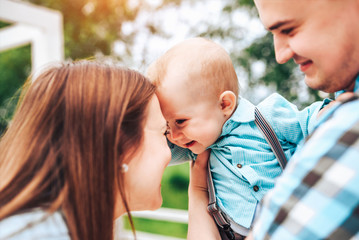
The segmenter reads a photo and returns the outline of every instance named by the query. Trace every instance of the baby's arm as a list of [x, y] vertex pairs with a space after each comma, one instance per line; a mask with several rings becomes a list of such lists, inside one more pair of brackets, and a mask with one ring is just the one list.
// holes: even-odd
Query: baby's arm
[[281, 143], [290, 143], [296, 145], [309, 135], [314, 129], [314, 128], [317, 123], [317, 116], [320, 109], [330, 101], [326, 100], [322, 102], [316, 102], [302, 110], [298, 110], [297, 106], [296, 106], [285, 99], [285, 98], [278, 94], [273, 94], [258, 105], [258, 108], [271, 125], [276, 133]]
[[[300, 111], [299, 112], [298, 116], [298, 120], [301, 125], [301, 126], [306, 126], [307, 130], [307, 132], [303, 132], [304, 136], [305, 137], [306, 137], [313, 132], [315, 128], [318, 124], [318, 121], [322, 113], [331, 105], [332, 101], [332, 100], [327, 98], [320, 102], [315, 102], [307, 107]], [[308, 118], [306, 122], [305, 118]], [[304, 120], [300, 119], [304, 118]]]

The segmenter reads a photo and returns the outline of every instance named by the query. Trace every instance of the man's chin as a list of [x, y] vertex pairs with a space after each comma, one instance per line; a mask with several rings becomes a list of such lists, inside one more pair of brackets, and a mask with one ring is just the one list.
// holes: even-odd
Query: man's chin
[[328, 93], [334, 93], [341, 90], [345, 89], [345, 86], [342, 86], [342, 83], [338, 81], [335, 80], [337, 79], [330, 78], [324, 79], [323, 77], [319, 77], [317, 76], [311, 77], [305, 76], [305, 82], [308, 87], [312, 89], [322, 91]]
[[308, 87], [312, 89], [322, 91], [328, 93], [330, 93], [329, 88], [328, 90], [324, 84], [321, 84], [321, 80], [316, 77], [311, 77], [305, 76], [305, 82]]

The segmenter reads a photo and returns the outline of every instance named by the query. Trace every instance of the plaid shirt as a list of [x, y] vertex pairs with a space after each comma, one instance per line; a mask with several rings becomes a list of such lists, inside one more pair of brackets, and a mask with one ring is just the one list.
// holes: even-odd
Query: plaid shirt
[[[304, 147], [293, 156], [282, 176], [278, 178], [275, 188], [268, 193], [263, 202], [262, 210], [254, 225], [253, 234], [254, 239], [302, 240], [329, 239], [359, 239], [359, 100], [354, 100], [333, 108], [322, 119], [326, 120], [307, 141]], [[359, 76], [356, 82], [356, 91], [358, 94], [359, 81]]]

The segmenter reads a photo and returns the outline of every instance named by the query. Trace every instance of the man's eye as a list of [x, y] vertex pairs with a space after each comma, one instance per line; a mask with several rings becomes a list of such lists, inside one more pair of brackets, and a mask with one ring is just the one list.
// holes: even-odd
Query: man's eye
[[179, 119], [174, 122], [178, 125], [179, 125], [183, 124], [186, 120], [184, 119]]
[[285, 29], [281, 30], [281, 33], [286, 35], [291, 33], [292, 32], [294, 28], [287, 28], [289, 29]]

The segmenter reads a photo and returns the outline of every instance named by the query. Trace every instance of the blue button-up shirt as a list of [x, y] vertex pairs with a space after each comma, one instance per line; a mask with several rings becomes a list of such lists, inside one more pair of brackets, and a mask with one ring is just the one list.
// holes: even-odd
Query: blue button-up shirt
[[[269, 191], [263, 202], [262, 210], [254, 227], [253, 233], [254, 239], [302, 240], [333, 239], [359, 239], [359, 100], [355, 100], [342, 104], [338, 104], [325, 113], [319, 121], [320, 125], [302, 148], [292, 158], [285, 171], [279, 178], [275, 188]], [[355, 92], [359, 94], [359, 75], [355, 85]]]
[[[245, 228], [249, 228], [252, 223], [257, 205], [267, 191], [274, 186], [275, 179], [282, 171], [275, 156], [260, 130], [257, 127], [254, 121], [254, 112], [255, 106], [244, 98], [240, 98], [236, 110], [223, 126], [219, 139], [212, 145], [208, 147], [212, 150], [209, 158], [217, 202], [220, 208], [234, 221]], [[320, 102], [315, 103], [301, 111], [294, 105], [278, 94], [272, 94], [257, 106], [257, 107], [272, 127], [276, 134], [288, 160], [295, 151], [302, 140], [314, 129], [317, 113], [322, 105]], [[177, 163], [184, 159], [193, 157], [188, 149], [182, 149], [172, 146], [172, 163]]]

